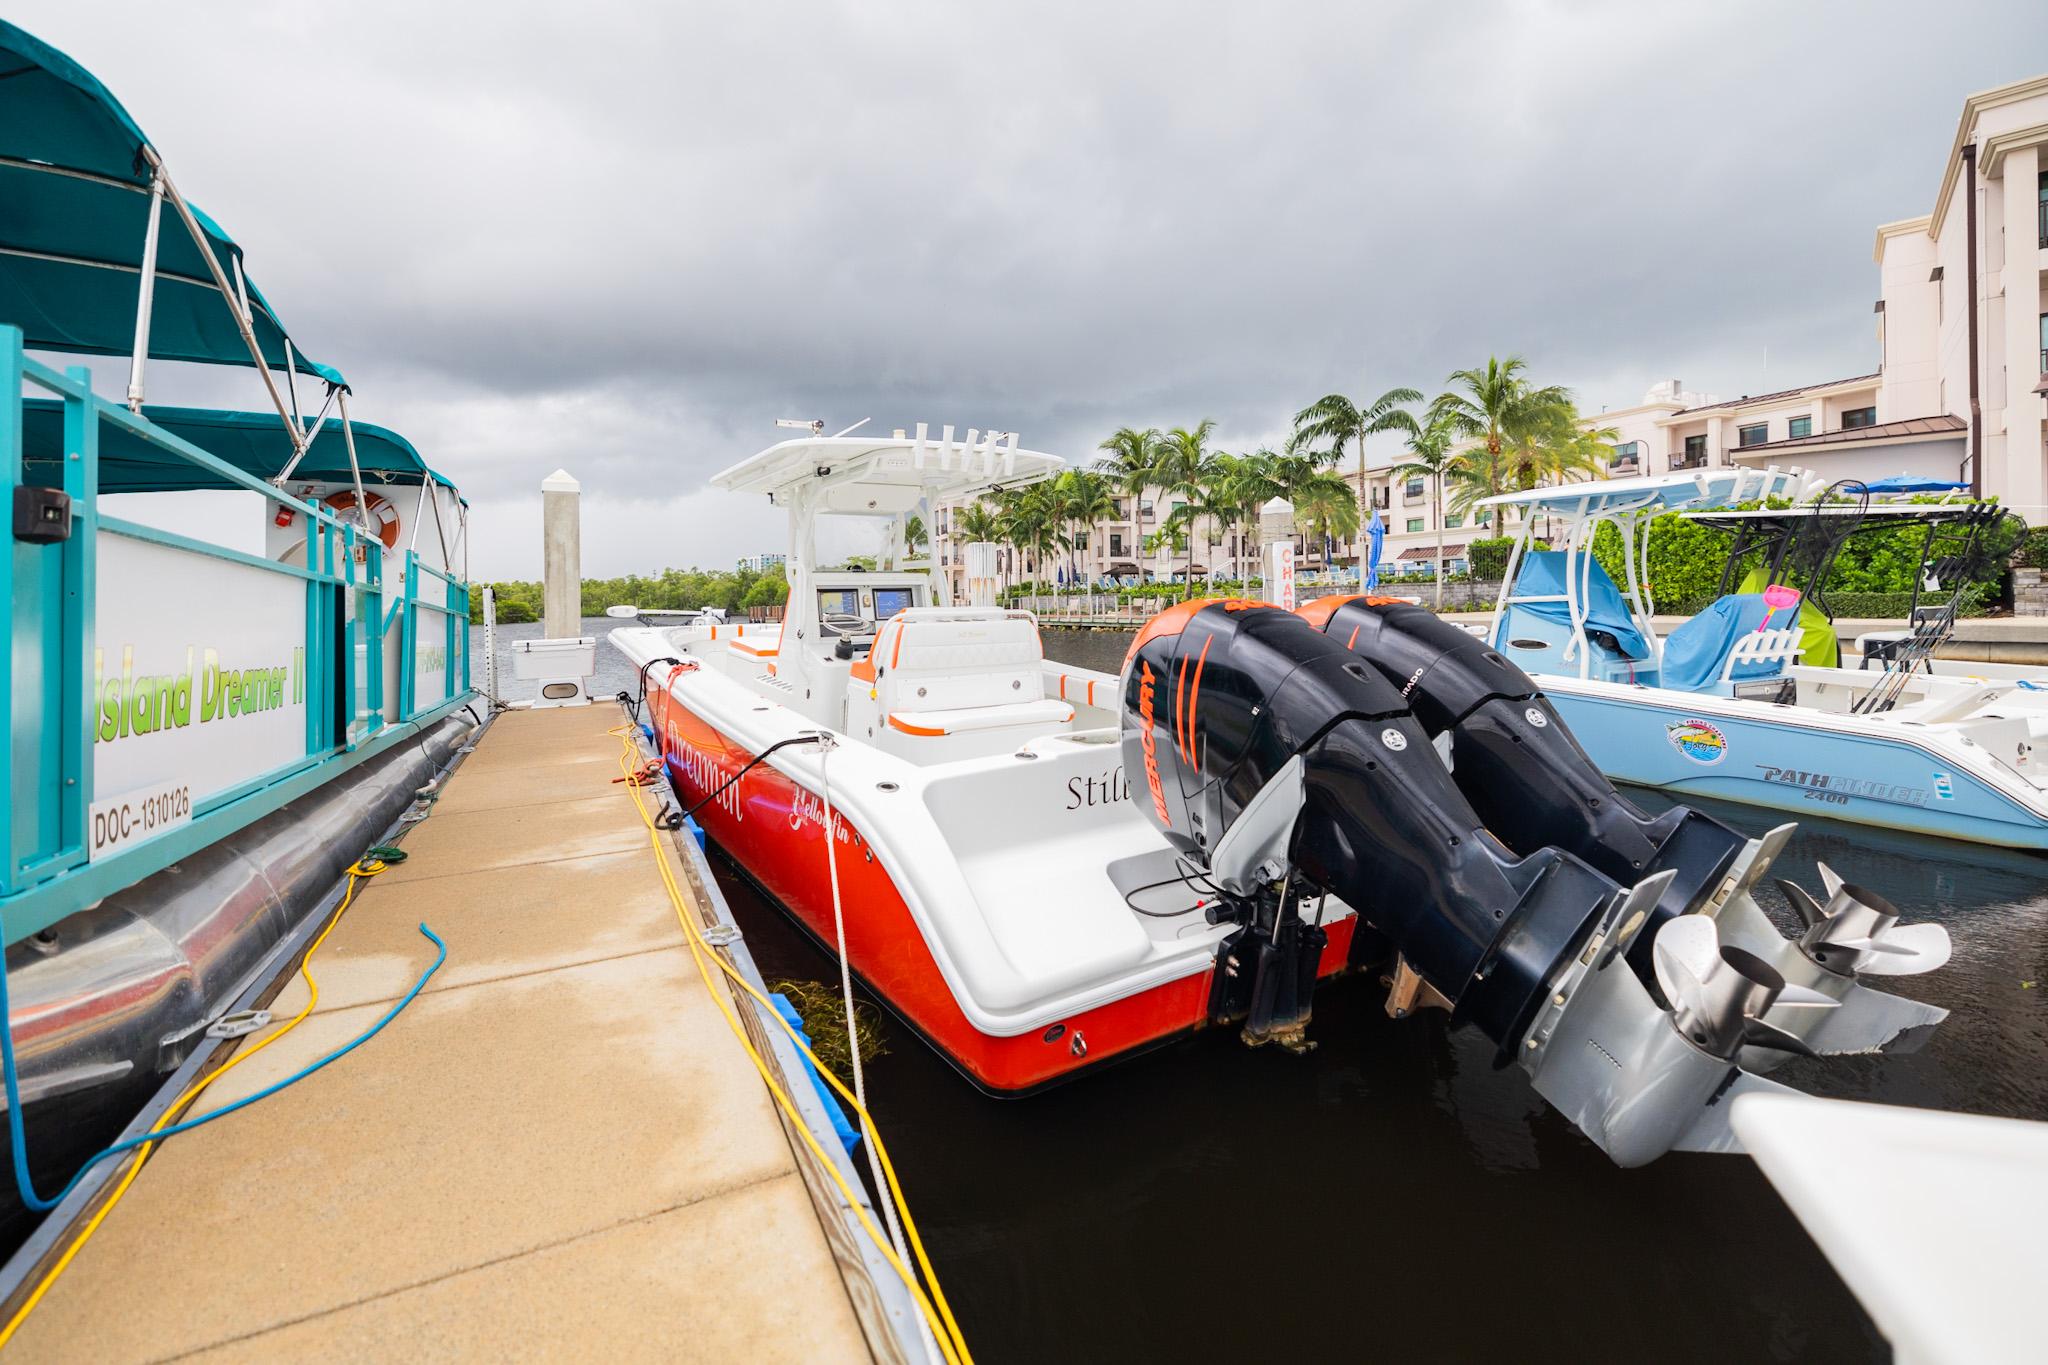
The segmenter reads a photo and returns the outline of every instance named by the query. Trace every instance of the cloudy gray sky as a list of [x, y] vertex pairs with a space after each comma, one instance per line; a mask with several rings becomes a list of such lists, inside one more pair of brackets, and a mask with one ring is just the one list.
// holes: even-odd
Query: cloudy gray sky
[[703, 489], [707, 474], [773, 441], [776, 416], [1017, 429], [1030, 446], [1084, 459], [1114, 426], [1216, 420], [1226, 449], [1277, 439], [1294, 409], [1327, 390], [1435, 389], [1449, 370], [1512, 350], [1591, 409], [1631, 404], [1658, 378], [1730, 396], [1875, 369], [1873, 228], [1929, 211], [1965, 93], [2048, 70], [2048, 28], [2038, 0], [1991, 4], [977, 5], [277, 3], [211, 7], [15, 0], [8, 16], [99, 74], [149, 133], [183, 188], [243, 242], [253, 275], [308, 351], [351, 376], [359, 417], [403, 430], [473, 498], [479, 577], [538, 576], [538, 481], [559, 464], [584, 480], [587, 573], [720, 565], [780, 543], [768, 509]]

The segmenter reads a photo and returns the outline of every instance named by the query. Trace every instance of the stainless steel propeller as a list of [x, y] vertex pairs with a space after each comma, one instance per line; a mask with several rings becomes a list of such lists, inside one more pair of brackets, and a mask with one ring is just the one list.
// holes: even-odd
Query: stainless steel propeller
[[1673, 1026], [1694, 1045], [1716, 1057], [1733, 1058], [1743, 1046], [1755, 1046], [1804, 1055], [1817, 1055], [1800, 1037], [1763, 1018], [1773, 1008], [1833, 1009], [1839, 1002], [1816, 991], [1789, 982], [1765, 960], [1743, 948], [1721, 944], [1714, 920], [1704, 915], [1684, 915], [1666, 924], [1651, 947], [1658, 984], [1671, 1005]]

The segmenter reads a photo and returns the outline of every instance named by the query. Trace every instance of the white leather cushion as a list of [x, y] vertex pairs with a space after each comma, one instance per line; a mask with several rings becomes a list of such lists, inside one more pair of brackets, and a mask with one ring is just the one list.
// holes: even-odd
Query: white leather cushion
[[888, 659], [879, 666], [879, 698], [886, 712], [922, 713], [926, 711], [1008, 706], [1039, 701], [1044, 695], [1040, 647], [1033, 622], [1021, 619], [976, 621], [908, 621], [895, 624], [885, 647], [877, 652]]

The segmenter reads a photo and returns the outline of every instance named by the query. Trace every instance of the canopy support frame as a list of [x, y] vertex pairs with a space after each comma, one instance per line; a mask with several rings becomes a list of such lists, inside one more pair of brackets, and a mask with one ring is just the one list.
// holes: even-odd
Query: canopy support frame
[[291, 421], [289, 412], [255, 336], [251, 317], [237, 302], [237, 294], [189, 204], [169, 177], [154, 149], [145, 144], [143, 151], [164, 187], [164, 192], [176, 210], [205, 262], [217, 288], [228, 305], [272, 403], [290, 434], [296, 451], [302, 454], [305, 447], [304, 433]]
[[144, 400], [144, 377], [148, 353], [160, 233], [161, 212], [164, 195], [164, 178], [159, 167], [152, 177], [138, 292], [137, 308], [127, 401], [130, 411], [139, 414]]

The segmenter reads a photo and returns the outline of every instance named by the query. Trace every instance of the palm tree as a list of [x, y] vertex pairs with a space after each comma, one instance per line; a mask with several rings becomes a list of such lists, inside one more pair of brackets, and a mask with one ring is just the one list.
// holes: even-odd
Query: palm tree
[[982, 499], [957, 510], [953, 518], [954, 534], [969, 543], [980, 542], [993, 542], [998, 539], [1000, 520], [998, 514]]
[[[1208, 485], [1215, 479], [1215, 454], [1207, 447], [1215, 426], [1214, 420], [1204, 418], [1195, 428], [1175, 427], [1162, 434], [1156, 468], [1157, 484], [1164, 494], [1181, 496], [1187, 501], [1173, 513], [1182, 529], [1202, 515], [1188, 512], [1198, 498], [1206, 498]], [[1187, 541], [1186, 584], [1190, 597], [1192, 593], [1193, 541], [1190, 536]]]
[[1062, 472], [1052, 484], [1050, 495], [1057, 520], [1068, 533], [1065, 538], [1069, 553], [1070, 578], [1078, 584], [1081, 574], [1073, 551], [1086, 542], [1088, 528], [1114, 514], [1114, 506], [1110, 483], [1104, 475], [1090, 471], [1071, 469]]
[[1435, 560], [1435, 610], [1442, 611], [1444, 579], [1444, 493], [1451, 474], [1460, 463], [1460, 452], [1454, 449], [1457, 435], [1450, 421], [1443, 413], [1432, 410], [1425, 422], [1409, 434], [1406, 440], [1408, 459], [1393, 468], [1395, 478], [1423, 477], [1431, 482], [1433, 508], [1438, 527], [1437, 548]]
[[1099, 446], [1108, 455], [1096, 462], [1096, 469], [1116, 487], [1132, 497], [1135, 528], [1136, 558], [1140, 565], [1140, 583], [1144, 581], [1145, 537], [1143, 503], [1146, 490], [1155, 484], [1161, 455], [1162, 437], [1156, 428], [1137, 429], [1127, 426], [1119, 429]]
[[907, 517], [904, 523], [904, 552], [906, 558], [915, 558], [918, 550], [922, 546], [929, 547], [929, 537], [922, 517], [913, 513]]
[[1357, 533], [1361, 523], [1360, 507], [1348, 481], [1334, 470], [1318, 468], [1290, 488], [1289, 496], [1295, 507], [1297, 522], [1322, 542], [1325, 551], [1322, 557], [1324, 570], [1328, 571], [1329, 549], [1332, 539], [1348, 539]]
[[1478, 467], [1497, 492], [1534, 488], [1544, 474], [1543, 449], [1577, 421], [1570, 391], [1558, 386], [1534, 387], [1525, 377], [1526, 364], [1518, 355], [1505, 358], [1490, 357], [1485, 367], [1455, 371], [1445, 381], [1454, 387], [1431, 402], [1430, 415], [1443, 417], [1456, 436], [1476, 440], [1486, 453]]
[[[1421, 401], [1422, 396], [1418, 390], [1402, 387], [1391, 389], [1363, 407], [1341, 394], [1331, 393], [1294, 415], [1294, 439], [1301, 443], [1326, 441], [1339, 450], [1348, 442], [1356, 444], [1358, 464], [1358, 497], [1362, 504], [1368, 499], [1365, 454], [1365, 437], [1392, 430], [1413, 430], [1415, 419], [1400, 406]], [[1364, 560], [1365, 548], [1361, 544], [1359, 570], [1362, 584], [1366, 570]]]

